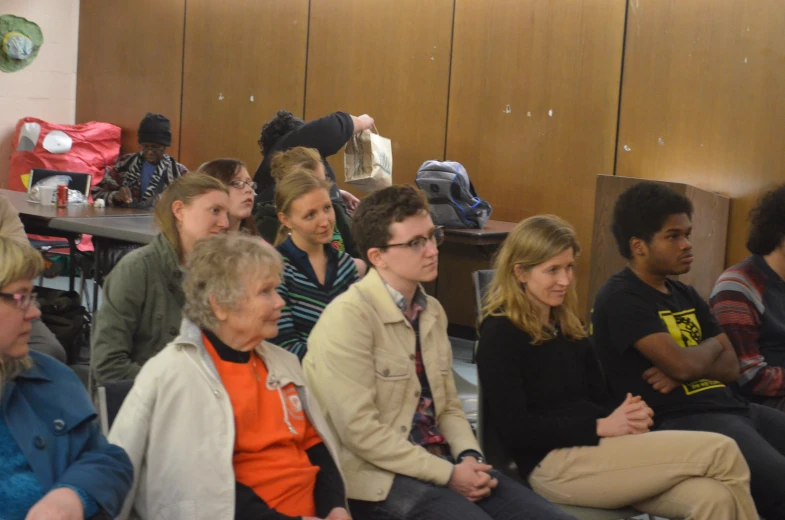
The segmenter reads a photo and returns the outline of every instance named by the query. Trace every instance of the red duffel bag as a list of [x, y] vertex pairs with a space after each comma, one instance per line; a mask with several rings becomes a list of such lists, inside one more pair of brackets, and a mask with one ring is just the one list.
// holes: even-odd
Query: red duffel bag
[[92, 185], [97, 184], [103, 178], [106, 166], [114, 164], [119, 156], [121, 141], [121, 130], [118, 126], [101, 122], [92, 122], [76, 125], [58, 125], [35, 118], [27, 117], [18, 121], [14, 135], [9, 174], [9, 189], [17, 191], [27, 191], [22, 179], [22, 175], [28, 174], [35, 168], [92, 174]]

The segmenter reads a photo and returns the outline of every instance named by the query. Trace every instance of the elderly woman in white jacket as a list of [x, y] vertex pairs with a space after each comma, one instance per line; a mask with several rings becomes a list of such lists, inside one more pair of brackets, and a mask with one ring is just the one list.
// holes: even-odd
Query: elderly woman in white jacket
[[222, 520], [245, 519], [263, 520], [310, 519], [348, 520], [344, 480], [336, 463], [335, 445], [316, 402], [308, 393], [297, 357], [264, 341], [277, 335], [277, 321], [284, 303], [276, 291], [282, 269], [282, 259], [273, 247], [256, 238], [234, 232], [201, 240], [190, 253], [188, 273], [183, 285], [186, 301], [180, 335], [143, 367], [112, 426], [109, 440], [127, 450], [135, 469], [134, 487], [125, 504], [121, 518], [184, 520]]

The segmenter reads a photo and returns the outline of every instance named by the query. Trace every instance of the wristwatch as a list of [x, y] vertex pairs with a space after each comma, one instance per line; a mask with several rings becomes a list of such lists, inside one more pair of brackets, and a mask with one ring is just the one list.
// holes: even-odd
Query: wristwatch
[[474, 450], [466, 450], [460, 453], [457, 459], [458, 463], [462, 462], [463, 459], [470, 456], [475, 458], [479, 464], [485, 464], [486, 462], [482, 454]]

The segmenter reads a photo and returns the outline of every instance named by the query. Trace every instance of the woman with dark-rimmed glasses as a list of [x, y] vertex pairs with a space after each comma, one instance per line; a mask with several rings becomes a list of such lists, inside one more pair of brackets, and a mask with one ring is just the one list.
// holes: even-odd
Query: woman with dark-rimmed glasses
[[244, 163], [240, 160], [229, 158], [224, 158], [211, 161], [202, 165], [197, 171], [219, 180], [229, 188], [229, 231], [243, 231], [253, 235], [259, 235], [252, 214], [257, 187], [257, 183], [252, 180]]

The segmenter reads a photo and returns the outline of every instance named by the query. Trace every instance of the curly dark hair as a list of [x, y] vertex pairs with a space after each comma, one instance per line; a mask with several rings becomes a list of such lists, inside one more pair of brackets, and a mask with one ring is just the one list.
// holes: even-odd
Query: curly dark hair
[[675, 214], [686, 214], [692, 219], [693, 207], [692, 202], [685, 196], [662, 184], [645, 180], [633, 186], [621, 194], [614, 205], [611, 229], [621, 255], [629, 260], [632, 256], [629, 242], [631, 238], [636, 237], [650, 243], [655, 233], [660, 231], [668, 217]]
[[279, 110], [273, 118], [264, 124], [261, 130], [260, 139], [262, 155], [267, 156], [281, 137], [305, 124], [303, 120], [294, 116], [291, 112], [284, 110]]
[[430, 213], [430, 207], [424, 192], [408, 185], [394, 185], [372, 193], [361, 201], [352, 218], [352, 234], [363, 260], [371, 267], [367, 254], [370, 248], [380, 248], [387, 245], [392, 236], [390, 230], [391, 224], [402, 221], [423, 212]]
[[747, 248], [751, 253], [759, 255], [767, 255], [780, 246], [785, 238], [785, 184], [769, 191], [760, 197], [755, 207], [749, 213], [750, 231], [747, 243]]

